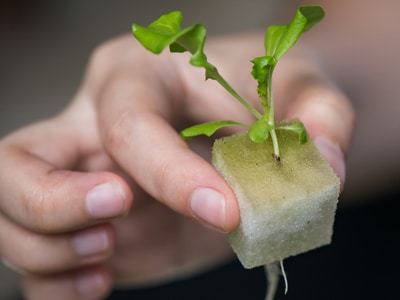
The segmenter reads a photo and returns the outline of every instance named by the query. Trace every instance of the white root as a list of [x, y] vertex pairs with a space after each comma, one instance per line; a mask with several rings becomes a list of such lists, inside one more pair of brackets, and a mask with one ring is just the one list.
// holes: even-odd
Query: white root
[[283, 260], [280, 260], [279, 264], [278, 262], [277, 262], [265, 265], [264, 268], [266, 272], [268, 282], [267, 291], [266, 297], [265, 300], [274, 300], [274, 299], [277, 289], [281, 273], [284, 279], [285, 287], [285, 295], [287, 294], [288, 290], [288, 282], [285, 270], [284, 269]]
[[288, 281], [286, 273], [284, 268], [283, 261], [284, 260], [280, 260], [280, 265], [281, 273], [284, 279], [285, 287], [285, 295], [287, 294], [288, 290]]

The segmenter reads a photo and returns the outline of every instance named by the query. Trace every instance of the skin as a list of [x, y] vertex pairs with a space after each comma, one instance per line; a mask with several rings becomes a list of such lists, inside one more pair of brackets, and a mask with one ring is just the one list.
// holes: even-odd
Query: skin
[[[253, 118], [221, 88], [213, 81], [204, 82], [203, 71], [189, 65], [187, 56], [166, 54], [155, 56], [142, 49], [129, 35], [102, 44], [93, 54], [88, 65], [85, 78], [70, 105], [59, 115], [21, 129], [0, 140], [0, 254], [3, 259], [20, 273], [26, 297], [31, 300], [56, 297], [60, 299], [103, 299], [115, 284], [132, 285], [155, 284], [208, 268], [231, 258], [232, 254], [221, 232], [231, 232], [239, 223], [240, 218], [235, 196], [230, 188], [204, 157], [209, 150], [210, 140], [196, 139], [189, 148], [180, 138], [176, 131], [194, 123], [233, 117], [241, 122], [250, 122]], [[353, 126], [353, 111], [346, 97], [304, 53], [298, 51], [281, 62], [274, 77], [277, 119], [300, 118], [305, 124], [309, 133], [343, 182], [345, 175], [344, 153], [348, 147]], [[210, 40], [206, 50], [209, 58], [240, 93], [257, 105], [256, 84], [248, 72], [248, 59], [262, 53], [259, 43], [263, 34], [256, 33], [222, 37]], [[202, 206], [198, 212], [191, 201], [200, 188], [216, 191], [223, 198], [222, 212], [216, 213], [215, 201]], [[197, 203], [204, 201], [206, 195], [202, 189], [197, 195]], [[111, 187], [115, 193], [107, 192], [105, 187]], [[98, 206], [94, 206], [90, 199], [96, 199]], [[236, 49], [228, 52], [224, 49]]]
[[[334, 1], [323, 0], [317, 1], [326, 11], [326, 18], [314, 29], [307, 33], [302, 41], [306, 44], [312, 43], [312, 51], [316, 52], [329, 74], [349, 95], [357, 113], [357, 119], [353, 143], [350, 150], [348, 164], [348, 179], [342, 203], [364, 205], [369, 201], [382, 202], [386, 195], [397, 191], [399, 187], [398, 179], [400, 144], [399, 134], [400, 122], [400, 106], [398, 101], [400, 92], [397, 73], [400, 66], [400, 60], [396, 59], [400, 48], [400, 41], [397, 37], [400, 23], [397, 13], [400, 9], [400, 2], [395, 0], [388, 0], [380, 1], [378, 6], [375, 1], [351, 0], [353, 1], [340, 0]], [[379, 16], [379, 22], [370, 22]], [[310, 2], [302, 1], [304, 5]]]

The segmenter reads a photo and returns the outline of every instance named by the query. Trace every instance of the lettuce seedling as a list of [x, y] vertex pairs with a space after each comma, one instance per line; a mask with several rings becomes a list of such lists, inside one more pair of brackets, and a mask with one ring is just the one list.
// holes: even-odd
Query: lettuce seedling
[[[182, 12], [176, 11], [164, 15], [146, 27], [135, 24], [132, 27], [133, 35], [149, 51], [158, 54], [168, 47], [171, 52], [187, 52], [191, 53], [190, 64], [205, 69], [205, 78], [215, 80], [255, 118], [254, 122], [246, 125], [232, 120], [215, 121], [192, 126], [181, 131], [181, 136], [186, 139], [202, 135], [211, 136], [219, 129], [229, 126], [243, 126], [247, 128], [247, 133], [234, 135], [215, 140], [213, 147], [212, 163], [234, 191], [240, 210], [241, 219], [239, 227], [228, 235], [230, 244], [244, 267], [251, 268], [266, 264], [270, 286], [266, 299], [272, 299], [276, 288], [279, 265], [284, 276], [282, 259], [305, 252], [330, 243], [333, 231], [333, 225], [340, 185], [338, 178], [308, 137], [304, 124], [297, 120], [276, 122], [275, 117], [272, 84], [273, 73], [278, 62], [296, 43], [302, 34], [319, 22], [324, 16], [324, 10], [318, 6], [299, 7], [292, 21], [286, 25], [274, 25], [267, 28], [264, 38], [265, 54], [251, 60], [252, 66], [251, 74], [257, 82], [257, 90], [262, 110], [258, 111], [231, 86], [208, 59], [204, 52], [204, 46], [206, 39], [206, 30], [203, 25], [197, 24], [182, 28]], [[283, 156], [285, 163], [278, 163]]]
[[[266, 31], [264, 43], [266, 52], [264, 56], [257, 57], [252, 60], [253, 66], [251, 73], [258, 84], [257, 89], [261, 104], [262, 112], [260, 112], [238, 93], [223, 77], [214, 65], [209, 62], [204, 50], [207, 34], [206, 28], [199, 23], [182, 29], [183, 16], [180, 11], [174, 11], [163, 15], [146, 27], [136, 24], [132, 24], [132, 32], [135, 38], [147, 49], [153, 53], [158, 54], [168, 47], [171, 52], [191, 52], [190, 64], [196, 67], [205, 68], [205, 78], [215, 80], [256, 118], [253, 124], [247, 125], [249, 138], [255, 143], [264, 143], [268, 141], [270, 136], [273, 147], [273, 157], [280, 162], [280, 150], [276, 131], [281, 130], [295, 132], [299, 137], [299, 141], [302, 145], [307, 142], [307, 133], [303, 124], [299, 121], [294, 121], [276, 124], [274, 113], [274, 104], [272, 90], [272, 80], [273, 72], [279, 60], [297, 42], [301, 35], [321, 20], [325, 16], [322, 8], [318, 6], [299, 7], [292, 21], [287, 25], [279, 25], [269, 26]], [[195, 125], [182, 131], [181, 136], [186, 139], [201, 135], [210, 136], [223, 127], [232, 126], [246, 126], [241, 123], [229, 120], [222, 120]]]

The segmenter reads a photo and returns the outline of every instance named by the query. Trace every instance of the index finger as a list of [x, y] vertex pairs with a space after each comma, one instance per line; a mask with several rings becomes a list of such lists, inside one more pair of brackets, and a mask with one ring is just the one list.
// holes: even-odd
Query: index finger
[[179, 113], [178, 109], [174, 109], [171, 99], [167, 98], [169, 90], [156, 89], [154, 81], [148, 80], [144, 74], [127, 76], [120, 74], [118, 78], [108, 82], [105, 86], [99, 102], [99, 125], [105, 147], [117, 163], [148, 193], [156, 199], [172, 209], [184, 215], [195, 218], [212, 227], [224, 232], [231, 231], [236, 228], [239, 222], [239, 211], [234, 193], [223, 179], [209, 163], [188, 148], [167, 120], [174, 121], [173, 115]]

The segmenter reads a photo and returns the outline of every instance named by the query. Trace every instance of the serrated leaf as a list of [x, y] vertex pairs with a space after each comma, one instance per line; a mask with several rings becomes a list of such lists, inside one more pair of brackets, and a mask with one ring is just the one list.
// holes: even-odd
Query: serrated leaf
[[202, 67], [209, 71], [208, 78], [215, 78], [214, 74], [215, 70], [209, 70], [212, 66], [208, 63], [206, 55], [204, 53], [204, 46], [207, 34], [206, 28], [199, 23], [183, 29], [181, 27], [183, 20], [183, 14], [179, 11], [174, 11], [167, 14], [163, 15], [146, 27], [136, 24], [132, 24], [132, 32], [134, 36], [145, 48], [154, 53], [157, 54], [161, 53], [168, 46], [171, 52], [183, 52], [187, 51], [191, 53], [190, 63], [197, 67]]
[[301, 144], [305, 144], [308, 140], [308, 135], [305, 127], [303, 123], [300, 121], [294, 120], [296, 121], [292, 121], [279, 124], [276, 129], [279, 130], [284, 130], [293, 132], [297, 134], [299, 139], [299, 143]]
[[268, 93], [268, 79], [272, 74], [274, 61], [272, 57], [268, 56], [263, 56], [261, 57], [256, 57], [251, 61], [253, 65], [251, 74], [258, 84], [257, 91], [260, 97], [262, 105], [264, 107], [264, 111], [268, 109], [267, 93]]
[[[267, 50], [270, 48], [276, 50], [271, 53], [276, 60], [278, 60], [292, 47], [293, 47], [303, 33], [307, 31], [313, 26], [323, 19], [325, 14], [323, 9], [319, 6], [307, 6], [298, 8], [293, 19], [282, 36], [283, 29], [277, 30], [274, 35], [270, 34], [270, 40], [271, 46], [267, 46]], [[279, 39], [279, 43], [275, 40], [273, 38]], [[268, 33], [267, 35], [267, 44], [268, 42]]]
[[181, 131], [180, 133], [181, 137], [185, 139], [194, 137], [202, 135], [205, 135], [209, 137], [213, 135], [216, 131], [222, 128], [229, 126], [246, 126], [241, 123], [235, 121], [227, 120], [223, 120], [219, 121], [216, 121], [204, 123], [192, 126]]
[[272, 127], [267, 121], [264, 117], [263, 119], [260, 119], [255, 122], [250, 126], [248, 134], [251, 141], [255, 143], [263, 143], [268, 139], [269, 133], [269, 132], [272, 128]]
[[258, 86], [257, 90], [261, 100], [264, 111], [268, 111], [273, 96], [267, 93], [271, 93], [272, 73], [278, 61], [297, 41], [303, 32], [307, 31], [324, 17], [324, 12], [320, 6], [308, 6], [299, 8], [290, 24], [286, 25], [274, 25], [267, 28], [264, 38], [264, 44], [266, 52], [266, 56], [257, 57], [252, 60], [253, 65], [252, 72], [253, 77], [257, 80]]
[[183, 21], [183, 16], [181, 12], [179, 11], [172, 11], [172, 12], [165, 14], [161, 16], [150, 24], [148, 28], [161, 34], [168, 35], [173, 35], [177, 33], [181, 30], [181, 25]]
[[272, 57], [268, 56], [260, 56], [262, 57], [257, 57], [252, 60], [251, 61], [253, 65], [253, 67], [251, 73], [254, 79], [258, 80], [256, 81], [264, 80], [264, 79], [268, 74], [267, 68], [272, 65]]
[[181, 31], [181, 26], [183, 19], [182, 14], [178, 11], [174, 11], [167, 14], [161, 16], [147, 27], [142, 26], [137, 24], [132, 24], [132, 32], [136, 39], [147, 49], [152, 52], [157, 54], [162, 52], [164, 48], [173, 42], [173, 41]]
[[200, 24], [196, 24], [182, 29], [183, 16], [180, 11], [174, 11], [163, 15], [146, 27], [136, 24], [132, 24], [132, 34], [144, 47], [153, 53], [158, 54], [162, 52], [167, 46], [173, 52], [191, 52], [190, 64], [196, 67], [201, 67], [205, 69], [205, 79], [215, 79], [219, 83], [238, 101], [251, 113], [257, 118], [261, 118], [261, 114], [247, 101], [240, 96], [219, 73], [216, 67], [208, 62], [207, 57], [204, 52], [204, 47], [207, 35], [206, 28]]

